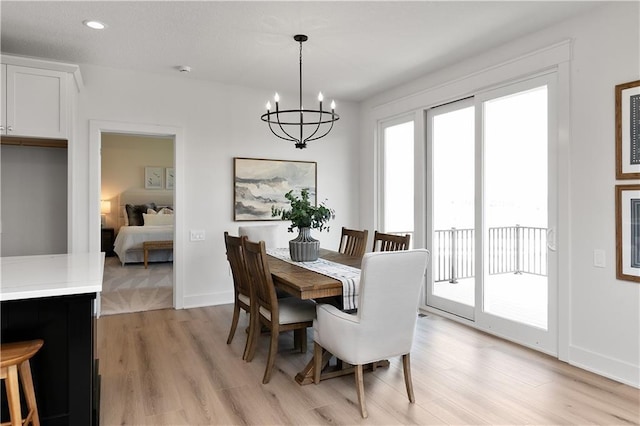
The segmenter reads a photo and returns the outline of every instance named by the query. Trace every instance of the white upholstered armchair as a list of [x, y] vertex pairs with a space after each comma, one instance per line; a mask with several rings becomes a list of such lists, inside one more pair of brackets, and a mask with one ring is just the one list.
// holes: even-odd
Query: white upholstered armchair
[[428, 261], [429, 253], [425, 248], [407, 251], [366, 253], [362, 260], [358, 310], [356, 314], [348, 314], [328, 304], [317, 305], [317, 317], [314, 321], [314, 383], [319, 383], [323, 348], [341, 360], [355, 366], [355, 373], [357, 392], [362, 417], [367, 417], [363, 379], [363, 365], [396, 356], [402, 355], [406, 388], [410, 402], [415, 401], [411, 379], [409, 354], [411, 350], [416, 322], [420, 291]]

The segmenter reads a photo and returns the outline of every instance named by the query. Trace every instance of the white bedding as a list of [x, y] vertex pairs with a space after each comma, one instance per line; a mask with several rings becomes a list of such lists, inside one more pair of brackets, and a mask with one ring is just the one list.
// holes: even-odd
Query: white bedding
[[[161, 241], [174, 239], [174, 225], [166, 225], [162, 226], [121, 226], [114, 243], [114, 250], [122, 264], [143, 262], [144, 258], [143, 253], [143, 242], [148, 241]], [[155, 250], [149, 251], [149, 262], [173, 261], [173, 250], [168, 249], [166, 250]]]

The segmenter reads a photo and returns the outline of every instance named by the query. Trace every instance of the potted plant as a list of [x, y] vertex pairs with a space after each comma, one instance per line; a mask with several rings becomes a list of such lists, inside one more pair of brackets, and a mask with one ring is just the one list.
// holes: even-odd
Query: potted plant
[[285, 198], [290, 202], [291, 209], [282, 209], [272, 205], [272, 217], [278, 216], [283, 220], [291, 220], [291, 225], [287, 231], [292, 232], [297, 228], [299, 232], [298, 236], [289, 242], [290, 254], [291, 259], [295, 261], [314, 261], [318, 259], [319, 245], [319, 241], [311, 237], [310, 233], [310, 229], [329, 230], [326, 222], [335, 217], [334, 211], [326, 206], [323, 202], [316, 206], [312, 205], [309, 200], [309, 192], [307, 188], [301, 190], [300, 197], [294, 195], [292, 190], [285, 194]]

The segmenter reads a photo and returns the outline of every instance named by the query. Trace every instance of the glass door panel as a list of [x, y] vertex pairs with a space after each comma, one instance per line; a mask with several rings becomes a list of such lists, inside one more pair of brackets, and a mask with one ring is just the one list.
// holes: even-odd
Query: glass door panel
[[475, 190], [474, 186], [475, 136], [474, 112], [473, 99], [460, 101], [430, 110], [427, 114], [428, 130], [428, 144], [432, 167], [431, 176], [432, 185], [428, 203], [433, 207], [430, 228], [432, 237], [429, 248], [432, 254], [432, 279], [429, 284], [427, 303], [466, 318], [473, 319], [473, 308], [475, 304], [475, 250], [474, 246]]
[[548, 166], [547, 86], [543, 86], [483, 102], [484, 154], [484, 196], [485, 256], [483, 302], [483, 311], [516, 322], [547, 330], [548, 312], [547, 253], [548, 205]]

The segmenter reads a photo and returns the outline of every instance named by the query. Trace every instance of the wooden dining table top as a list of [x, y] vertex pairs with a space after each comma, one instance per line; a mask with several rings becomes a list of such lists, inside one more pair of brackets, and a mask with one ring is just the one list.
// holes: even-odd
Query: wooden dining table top
[[[338, 296], [342, 295], [342, 283], [338, 280], [277, 258], [268, 254], [267, 259], [274, 284], [274, 286], [292, 295], [301, 299], [314, 299], [326, 297]], [[320, 258], [342, 264], [354, 267], [360, 269], [362, 258], [358, 257], [350, 256], [333, 251], [321, 248], [319, 254]]]

